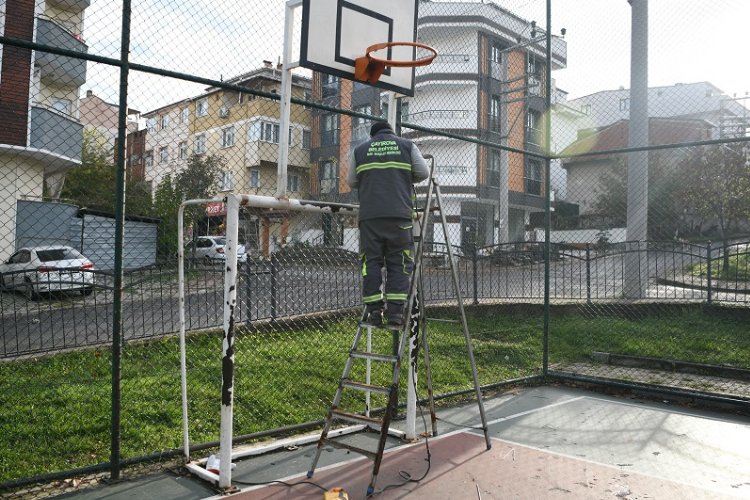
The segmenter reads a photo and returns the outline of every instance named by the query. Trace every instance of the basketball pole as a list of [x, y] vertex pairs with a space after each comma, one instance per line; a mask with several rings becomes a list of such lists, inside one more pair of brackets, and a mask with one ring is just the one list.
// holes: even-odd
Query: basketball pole
[[[415, 336], [409, 339], [408, 367], [407, 376], [407, 394], [405, 431], [405, 439], [411, 441], [416, 440], [416, 408], [417, 398], [415, 388], [417, 378], [416, 367], [416, 363], [412, 363], [414, 351], [417, 347], [417, 338]], [[394, 127], [397, 134], [401, 135], [400, 124], [400, 118], [401, 102], [394, 90], [387, 93], [388, 99], [388, 114], [387, 119], [389, 124]], [[411, 311], [405, 311], [405, 314], [411, 314]]]
[[288, 0], [285, 9], [284, 40], [282, 63], [280, 110], [280, 131], [277, 176], [277, 188], [275, 196], [281, 198], [286, 196], [288, 163], [289, 155], [289, 134], [291, 106], [292, 69], [299, 64], [290, 62], [290, 52], [293, 44], [294, 10], [302, 5], [302, 0]]

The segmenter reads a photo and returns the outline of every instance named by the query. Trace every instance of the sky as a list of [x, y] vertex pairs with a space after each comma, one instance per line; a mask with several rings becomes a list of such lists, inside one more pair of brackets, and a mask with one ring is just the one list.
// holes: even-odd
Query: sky
[[[217, 80], [230, 78], [259, 67], [264, 59], [276, 63], [282, 55], [284, 0], [143, 0], [133, 2], [131, 62], [143, 64]], [[708, 80], [729, 95], [745, 96], [750, 89], [750, 64], [746, 64], [743, 52], [746, 46], [745, 24], [750, 17], [750, 0], [649, 0], [649, 87]], [[567, 92], [570, 99], [600, 91], [630, 86], [630, 6], [626, 0], [552, 0], [552, 32], [557, 35], [565, 27], [568, 47], [568, 66], [553, 73], [558, 87]], [[92, 0], [86, 14], [84, 34], [90, 53], [113, 58], [120, 56], [121, 3], [114, 0]], [[142, 111], [148, 111], [201, 93], [206, 86], [132, 72], [129, 91], [129, 107]], [[85, 88], [110, 102], [118, 102], [118, 70], [100, 64], [90, 64]], [[544, 27], [546, 23], [546, 0], [495, 0], [496, 4]], [[299, 44], [297, 36], [293, 44], [296, 53]]]

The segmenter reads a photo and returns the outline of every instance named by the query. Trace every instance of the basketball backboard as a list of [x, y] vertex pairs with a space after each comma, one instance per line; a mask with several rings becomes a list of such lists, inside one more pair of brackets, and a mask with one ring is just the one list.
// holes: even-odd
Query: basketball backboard
[[[355, 60], [365, 55], [368, 46], [384, 42], [414, 42], [416, 38], [416, 25], [419, 0], [303, 0], [300, 65], [310, 69], [354, 80]], [[376, 86], [410, 96], [414, 94], [414, 67], [386, 67]], [[383, 51], [383, 58], [407, 60], [416, 58], [414, 47], [396, 46]]]

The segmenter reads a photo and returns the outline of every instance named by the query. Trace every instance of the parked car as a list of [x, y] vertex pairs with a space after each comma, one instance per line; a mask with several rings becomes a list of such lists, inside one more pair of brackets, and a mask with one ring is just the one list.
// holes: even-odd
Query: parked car
[[[195, 241], [195, 246], [192, 241], [185, 247], [185, 256], [188, 258], [193, 258], [202, 260], [208, 263], [216, 263], [226, 260], [225, 250], [226, 244], [226, 238], [223, 236], [198, 236]], [[247, 255], [245, 245], [239, 243], [237, 251], [237, 258], [238, 262], [243, 263], [247, 262]]]
[[8, 259], [0, 265], [0, 287], [14, 291], [22, 290], [27, 299], [32, 300], [38, 298], [40, 294], [58, 291], [78, 291], [83, 295], [88, 295], [92, 293], [95, 284], [94, 269], [94, 263], [72, 247], [60, 245], [48, 246], [25, 247], [18, 250]]

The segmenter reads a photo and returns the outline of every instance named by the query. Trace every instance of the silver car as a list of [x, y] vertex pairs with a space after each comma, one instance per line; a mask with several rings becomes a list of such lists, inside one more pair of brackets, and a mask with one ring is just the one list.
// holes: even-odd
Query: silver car
[[[208, 263], [216, 263], [226, 260], [225, 250], [226, 244], [226, 238], [223, 236], [197, 236], [195, 242], [195, 247], [192, 242], [186, 244], [185, 253], [186, 258], [194, 258], [202, 260]], [[247, 262], [246, 246], [239, 243], [237, 250], [237, 258], [238, 262], [243, 263]]]
[[91, 294], [95, 285], [94, 265], [90, 260], [72, 247], [60, 245], [47, 246], [25, 247], [18, 250], [8, 259], [0, 265], [0, 286], [11, 291], [22, 291], [28, 300], [35, 300], [40, 294], [58, 291], [78, 291], [83, 295]]

